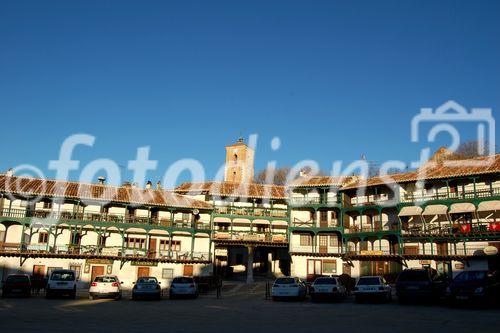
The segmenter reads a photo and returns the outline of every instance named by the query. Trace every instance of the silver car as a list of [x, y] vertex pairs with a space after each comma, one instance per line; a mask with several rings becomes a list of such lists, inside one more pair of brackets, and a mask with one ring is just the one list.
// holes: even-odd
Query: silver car
[[310, 296], [312, 301], [325, 300], [342, 300], [346, 298], [347, 294], [346, 287], [335, 277], [318, 277], [313, 283], [309, 289]]
[[199, 294], [197, 285], [192, 277], [177, 277], [173, 279], [173, 280], [170, 286], [169, 295], [171, 299], [180, 297], [184, 297], [197, 298]]
[[162, 295], [161, 284], [155, 277], [140, 277], [134, 284], [132, 291], [132, 300], [143, 299], [153, 299], [160, 300]]

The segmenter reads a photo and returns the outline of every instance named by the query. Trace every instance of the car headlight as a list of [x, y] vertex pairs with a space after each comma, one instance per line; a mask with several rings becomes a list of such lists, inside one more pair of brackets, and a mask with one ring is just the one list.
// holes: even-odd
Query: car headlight
[[476, 288], [474, 292], [475, 294], [479, 294], [484, 292], [484, 288], [483, 287], [480, 287]]

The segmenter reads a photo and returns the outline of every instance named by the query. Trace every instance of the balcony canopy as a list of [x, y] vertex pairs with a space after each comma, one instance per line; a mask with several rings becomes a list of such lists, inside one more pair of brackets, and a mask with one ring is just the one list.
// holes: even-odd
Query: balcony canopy
[[431, 216], [438, 215], [446, 215], [447, 211], [448, 211], [448, 207], [444, 205], [430, 205], [426, 207], [422, 214], [423, 215]]
[[464, 213], [471, 213], [476, 211], [476, 208], [474, 204], [470, 203], [456, 203], [451, 205], [449, 213], [451, 214]]
[[414, 216], [418, 216], [422, 214], [423, 210], [421, 207], [417, 206], [409, 206], [407, 207], [403, 207], [398, 215], [398, 216], [403, 217]]
[[477, 210], [479, 212], [485, 212], [500, 211], [500, 200], [494, 200], [490, 201], [485, 201], [480, 203]]

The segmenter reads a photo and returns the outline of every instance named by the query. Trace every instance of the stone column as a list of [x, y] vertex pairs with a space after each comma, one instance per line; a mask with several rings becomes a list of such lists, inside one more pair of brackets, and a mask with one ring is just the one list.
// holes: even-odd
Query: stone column
[[247, 279], [246, 283], [248, 284], [252, 284], [254, 282], [253, 275], [253, 266], [254, 260], [253, 262], [254, 251], [254, 247], [250, 245], [250, 246], [247, 247], [248, 252], [247, 263], [247, 268], [246, 266], [247, 274]]

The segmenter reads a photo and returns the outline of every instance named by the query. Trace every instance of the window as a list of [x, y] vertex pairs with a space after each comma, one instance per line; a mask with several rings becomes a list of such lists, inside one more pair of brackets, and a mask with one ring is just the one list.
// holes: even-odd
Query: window
[[51, 202], [43, 202], [43, 209], [52, 209], [53, 205], [53, 203]]
[[337, 271], [337, 262], [335, 261], [330, 261], [324, 260], [322, 264], [322, 268], [323, 274], [335, 274]]
[[320, 235], [319, 238], [319, 246], [325, 247], [328, 246], [328, 236], [322, 235]]
[[300, 246], [310, 246], [312, 245], [311, 238], [309, 235], [300, 235]]
[[142, 249], [145, 248], [145, 243], [146, 239], [140, 238], [126, 238], [127, 249], [128, 248]]
[[331, 235], [329, 238], [330, 243], [330, 247], [338, 247], [339, 245], [338, 237], [334, 235]]
[[97, 242], [98, 246], [103, 247], [105, 247], [106, 241], [106, 237], [105, 237], [101, 235], [98, 236], [98, 240]]
[[76, 280], [78, 281], [80, 280], [81, 272], [81, 266], [79, 265], [70, 265], [70, 270], [75, 271], [76, 275]]
[[[169, 249], [169, 245], [170, 241], [168, 240], [160, 240], [160, 250], [166, 251]], [[177, 241], [176, 240], [172, 241], [172, 251], [176, 251], [177, 252], [181, 250], [181, 241]]]
[[48, 236], [49, 236], [47, 232], [41, 232], [39, 233], [38, 242], [40, 244], [47, 244], [48, 242]]
[[162, 279], [173, 279], [174, 274], [174, 270], [171, 268], [165, 268], [163, 269], [162, 270]]

